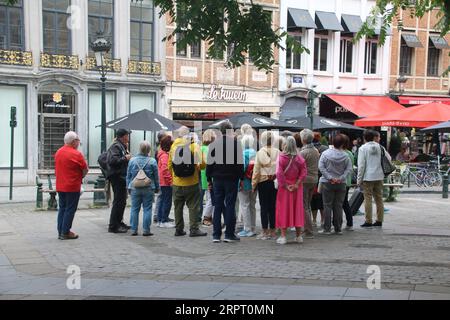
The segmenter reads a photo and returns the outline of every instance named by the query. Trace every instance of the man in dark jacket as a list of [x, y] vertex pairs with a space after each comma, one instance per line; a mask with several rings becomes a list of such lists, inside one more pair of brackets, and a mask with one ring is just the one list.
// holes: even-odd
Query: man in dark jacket
[[213, 221], [214, 232], [213, 233], [213, 242], [217, 243], [221, 241], [222, 230], [221, 225], [221, 216], [223, 211], [226, 228], [224, 242], [232, 242], [241, 240], [235, 234], [236, 218], [235, 205], [238, 192], [239, 180], [244, 178], [243, 152], [241, 144], [232, 134], [232, 126], [230, 122], [224, 122], [220, 127], [222, 138], [217, 139], [209, 146], [208, 164], [206, 170], [208, 182], [213, 189], [215, 206], [214, 210]]
[[126, 179], [128, 163], [132, 155], [128, 151], [129, 136], [130, 132], [124, 129], [119, 129], [116, 133], [116, 139], [109, 149], [107, 158], [108, 166], [108, 178], [111, 183], [114, 195], [113, 205], [111, 210], [109, 227], [108, 232], [113, 233], [126, 233], [129, 228], [123, 221], [123, 217], [126, 204], [127, 196]]

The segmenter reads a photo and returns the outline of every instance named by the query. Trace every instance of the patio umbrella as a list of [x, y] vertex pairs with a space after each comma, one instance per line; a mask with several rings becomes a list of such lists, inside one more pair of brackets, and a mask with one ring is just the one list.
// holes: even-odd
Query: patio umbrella
[[230, 121], [233, 126], [236, 129], [240, 128], [243, 124], [247, 124], [251, 125], [255, 129], [269, 129], [292, 130], [297, 130], [301, 128], [296, 125], [287, 123], [283, 121], [262, 116], [257, 114], [247, 113], [239, 113], [234, 115], [229, 118], [218, 121], [214, 123], [209, 127], [212, 129], [218, 129], [221, 124], [226, 121]]
[[402, 109], [402, 110], [362, 119], [356, 121], [354, 125], [362, 127], [380, 126], [401, 127], [407, 127], [426, 128], [440, 123], [450, 119], [450, 105], [438, 103], [432, 103], [428, 104]]
[[[364, 129], [342, 122], [314, 115], [313, 118], [313, 130], [337, 129], [355, 130], [360, 131], [364, 131]], [[286, 120], [286, 122], [297, 125], [303, 128], [310, 128], [310, 117], [296, 117], [292, 118]]]
[[450, 121], [446, 121], [446, 122], [441, 123], [434, 126], [423, 129], [420, 131], [437, 131], [435, 130], [442, 132], [450, 132]]
[[163, 130], [166, 131], [172, 131], [176, 130], [182, 126], [176, 122], [146, 109], [130, 114], [115, 120], [106, 123], [106, 127], [114, 130], [121, 129], [126, 129], [147, 132], [145, 131], [158, 132]]

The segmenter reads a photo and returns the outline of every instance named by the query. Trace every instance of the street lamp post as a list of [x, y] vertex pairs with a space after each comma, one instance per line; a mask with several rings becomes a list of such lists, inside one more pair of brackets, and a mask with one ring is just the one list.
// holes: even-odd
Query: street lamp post
[[[102, 32], [97, 32], [97, 39], [91, 43], [91, 48], [95, 55], [96, 63], [97, 68], [101, 76], [101, 90], [102, 94], [101, 105], [101, 153], [105, 152], [107, 148], [106, 145], [106, 84], [107, 66], [105, 60], [106, 54], [110, 51], [112, 46], [110, 41], [104, 38]], [[107, 204], [105, 194], [102, 192], [96, 193], [94, 195], [94, 206], [103, 206]], [[103, 174], [98, 177], [96, 184], [96, 189], [105, 189], [106, 179]]]
[[319, 94], [315, 91], [311, 89], [308, 91], [307, 98], [307, 103], [308, 101], [307, 108], [307, 117], [310, 118], [310, 130], [314, 131], [313, 130], [314, 113], [315, 105], [315, 99], [319, 97]]

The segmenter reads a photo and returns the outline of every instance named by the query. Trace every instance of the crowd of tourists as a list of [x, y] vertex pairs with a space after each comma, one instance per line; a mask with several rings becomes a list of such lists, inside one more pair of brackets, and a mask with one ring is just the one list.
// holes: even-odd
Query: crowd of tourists
[[[139, 212], [143, 211], [142, 236], [153, 236], [151, 227], [153, 223], [160, 228], [172, 228], [176, 237], [186, 236], [189, 229], [189, 237], [203, 237], [208, 235], [204, 230], [212, 227], [212, 239], [214, 243], [239, 241], [243, 238], [255, 237], [262, 241], [275, 240], [279, 245], [287, 244], [287, 232], [295, 230], [295, 242], [300, 243], [315, 236], [315, 232], [326, 235], [342, 235], [343, 231], [352, 231], [354, 210], [349, 203], [349, 192], [352, 186], [363, 189], [366, 219], [363, 228], [382, 227], [384, 210], [382, 194], [384, 174], [380, 159], [385, 155], [390, 159], [389, 154], [379, 143], [380, 135], [377, 131], [367, 130], [364, 134], [364, 145], [356, 143], [343, 134], [334, 135], [329, 146], [321, 145], [321, 134], [307, 129], [300, 132], [256, 131], [248, 124], [236, 129], [227, 121], [223, 121], [218, 130], [207, 129], [200, 137], [183, 126], [171, 135], [165, 132], [158, 133], [158, 149], [152, 152], [150, 143], [146, 141], [140, 143], [138, 155], [132, 156], [129, 151], [129, 131], [123, 129], [117, 130], [115, 142], [98, 160], [112, 187], [114, 196], [111, 211], [108, 232], [139, 234]], [[79, 138], [75, 132], [68, 132], [65, 137], [65, 145], [55, 154], [57, 190], [59, 194], [58, 234], [61, 240], [77, 239], [78, 235], [71, 231], [72, 222], [77, 208], [82, 180], [88, 171], [86, 161], [78, 150]], [[131, 199], [130, 226], [124, 222], [124, 213], [129, 195]], [[259, 197], [261, 229], [256, 224], [256, 202]], [[376, 204], [376, 220], [372, 219], [372, 197]], [[188, 225], [184, 219], [185, 205], [188, 210]], [[173, 206], [174, 220], [169, 217]], [[242, 229], [237, 231], [239, 221]], [[320, 222], [316, 219], [320, 211]]]

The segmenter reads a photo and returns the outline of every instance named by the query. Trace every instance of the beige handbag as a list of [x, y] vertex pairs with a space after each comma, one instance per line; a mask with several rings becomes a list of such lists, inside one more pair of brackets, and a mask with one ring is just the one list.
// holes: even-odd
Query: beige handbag
[[139, 171], [133, 181], [132, 184], [134, 188], [142, 188], [149, 187], [151, 184], [151, 180], [146, 174], [144, 170], [145, 166], [150, 162], [150, 158], [145, 164], [143, 167], [140, 167], [138, 163], [137, 164], [140, 170]]

